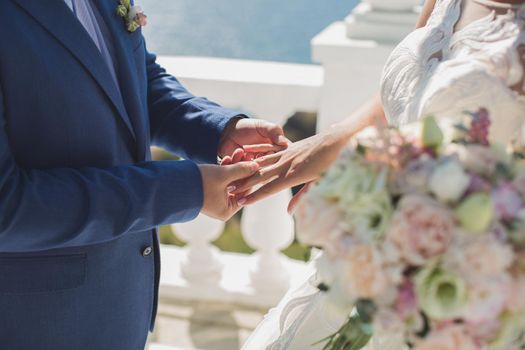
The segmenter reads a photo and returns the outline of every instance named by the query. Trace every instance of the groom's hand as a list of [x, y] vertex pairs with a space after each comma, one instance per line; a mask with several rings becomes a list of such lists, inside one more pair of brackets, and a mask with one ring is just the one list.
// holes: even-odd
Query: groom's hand
[[242, 207], [231, 193], [235, 189], [232, 185], [233, 182], [250, 177], [258, 171], [259, 167], [257, 163], [253, 162], [241, 162], [236, 164], [224, 166], [210, 165], [198, 165], [202, 176], [203, 184], [204, 202], [202, 212], [206, 215], [221, 220], [225, 221], [230, 218]]
[[290, 142], [284, 135], [283, 129], [278, 125], [259, 119], [238, 118], [230, 122], [224, 131], [219, 146], [218, 151], [220, 157], [233, 157], [235, 153], [240, 154], [244, 146], [251, 145], [259, 145], [264, 144], [272, 147], [276, 150], [281, 150], [286, 148]]

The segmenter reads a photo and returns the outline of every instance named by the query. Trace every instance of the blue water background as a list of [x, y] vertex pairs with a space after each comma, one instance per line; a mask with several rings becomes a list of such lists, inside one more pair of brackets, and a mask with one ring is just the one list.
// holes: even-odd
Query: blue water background
[[355, 6], [358, 0], [137, 0], [137, 5], [140, 5], [148, 16], [149, 22], [144, 30], [149, 50], [164, 55], [189, 55], [307, 63], [311, 62], [310, 40], [333, 21], [342, 20]]

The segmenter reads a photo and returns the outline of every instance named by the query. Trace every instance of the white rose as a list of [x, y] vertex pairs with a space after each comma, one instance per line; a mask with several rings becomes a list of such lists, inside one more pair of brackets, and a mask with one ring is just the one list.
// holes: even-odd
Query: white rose
[[334, 259], [330, 257], [328, 253], [323, 253], [315, 260], [315, 264], [318, 276], [320, 281], [325, 284], [329, 286], [335, 283], [339, 274], [341, 274], [341, 269], [343, 268], [342, 263], [340, 259]]
[[437, 198], [443, 202], [452, 202], [456, 201], [464, 194], [468, 187], [470, 182], [470, 179], [457, 159], [451, 159], [437, 166], [430, 177], [429, 186], [432, 193], [436, 195]]

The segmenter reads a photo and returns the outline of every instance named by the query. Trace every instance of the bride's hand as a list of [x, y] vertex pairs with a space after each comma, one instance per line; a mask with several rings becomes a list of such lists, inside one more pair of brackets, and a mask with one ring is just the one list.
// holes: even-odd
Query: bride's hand
[[[309, 183], [317, 179], [325, 172], [338, 156], [347, 139], [339, 137], [333, 130], [328, 132], [324, 132], [290, 145], [287, 149], [273, 154], [266, 155], [254, 161], [260, 165], [260, 170], [251, 177], [236, 184], [236, 190], [232, 193], [238, 195], [238, 205], [248, 205], [287, 188], [302, 184]], [[245, 146], [245, 151], [252, 153], [264, 153], [268, 151], [263, 144], [262, 145]], [[247, 196], [243, 194], [254, 186], [261, 183], [266, 183], [260, 188]], [[293, 199], [291, 204], [296, 203]]]

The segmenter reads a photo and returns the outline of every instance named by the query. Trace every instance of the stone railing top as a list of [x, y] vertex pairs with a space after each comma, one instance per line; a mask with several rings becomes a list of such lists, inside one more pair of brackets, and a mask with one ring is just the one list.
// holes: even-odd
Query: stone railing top
[[373, 8], [380, 10], [389, 11], [410, 11], [415, 7], [421, 4], [421, 0], [363, 0], [363, 4], [364, 3], [370, 4]]
[[283, 123], [297, 111], [310, 112], [315, 112], [318, 108], [324, 77], [324, 70], [321, 66], [311, 65], [283, 63], [200, 57], [187, 57], [159, 56], [159, 62], [171, 73], [178, 77], [188, 89], [198, 95], [205, 96], [223, 105], [240, 110], [252, 116], [267, 119], [274, 122]]
[[274, 62], [231, 59], [200, 57], [178, 56], [161, 56], [159, 60], [163, 66], [178, 76], [190, 77], [196, 79], [231, 81], [250, 83], [266, 84], [308, 86], [321, 87], [323, 80], [323, 69], [315, 65]]

